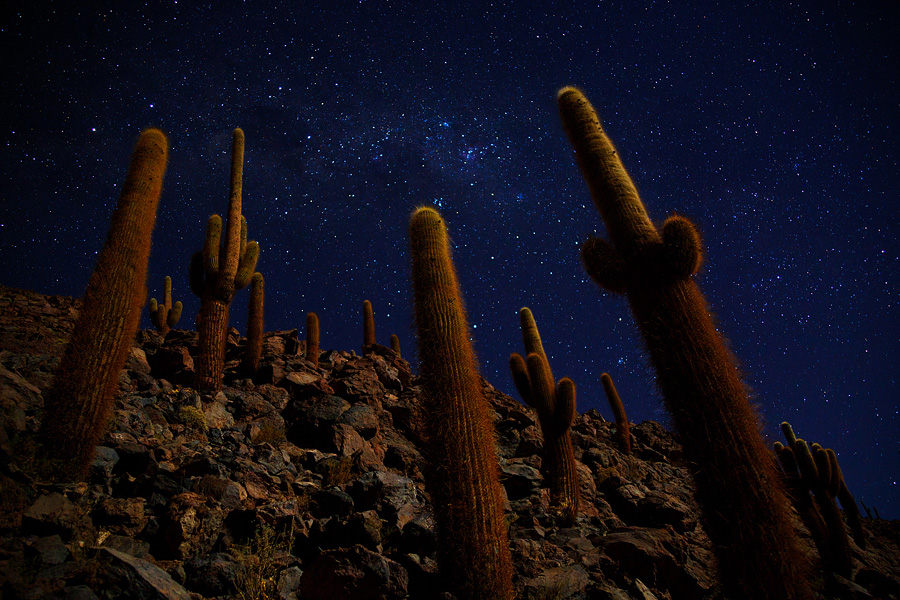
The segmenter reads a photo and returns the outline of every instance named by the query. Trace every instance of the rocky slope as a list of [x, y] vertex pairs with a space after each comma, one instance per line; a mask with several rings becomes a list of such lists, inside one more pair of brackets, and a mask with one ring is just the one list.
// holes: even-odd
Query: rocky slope
[[[29, 440], [42, 417], [41, 390], [47, 388], [78, 309], [78, 300], [0, 287], [0, 598], [135, 598], [140, 599], [263, 598], [343, 600], [447, 598], [437, 569], [431, 507], [423, 482], [417, 382], [407, 363], [388, 349], [376, 345], [365, 354], [325, 351], [317, 369], [303, 359], [304, 343], [294, 330], [266, 334], [261, 368], [252, 380], [237, 372], [243, 341], [234, 329], [229, 337], [227, 384], [217, 395], [202, 395], [191, 389], [196, 333], [176, 330], [164, 338], [154, 331], [140, 331], [121, 380], [115, 412], [85, 483], [63, 486], [34, 481], [26, 475]], [[633, 456], [621, 455], [613, 442], [614, 426], [593, 410], [577, 416], [572, 435], [581, 478], [583, 509], [575, 527], [561, 527], [549, 511], [540, 467], [541, 438], [534, 411], [483, 382], [494, 411], [517, 589], [523, 599], [720, 599], [711, 549], [701, 526], [677, 440], [654, 421], [633, 426]], [[813, 573], [822, 598], [900, 598], [900, 521], [865, 520], [869, 541], [866, 551], [854, 546], [854, 581]]]

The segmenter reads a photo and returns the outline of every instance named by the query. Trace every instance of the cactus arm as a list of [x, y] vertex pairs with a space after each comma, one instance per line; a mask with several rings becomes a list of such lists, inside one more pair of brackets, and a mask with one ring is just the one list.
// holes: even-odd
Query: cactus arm
[[222, 229], [222, 220], [219, 215], [215, 214], [208, 218], [206, 236], [203, 249], [204, 266], [209, 275], [215, 275], [219, 273], [220, 265], [220, 244]]
[[582, 245], [581, 258], [587, 273], [599, 286], [614, 293], [622, 293], [626, 291], [629, 279], [629, 270], [622, 256], [604, 240], [595, 237], [591, 237]]
[[399, 337], [395, 334], [391, 334], [390, 339], [390, 345], [392, 350], [396, 353], [398, 358], [401, 358], [401, 351]]
[[247, 334], [247, 340], [244, 354], [242, 358], [241, 367], [244, 372], [251, 375], [255, 374], [258, 370], [261, 355], [264, 318], [264, 280], [263, 275], [257, 272], [252, 275], [250, 286], [250, 299], [248, 307]]
[[376, 344], [376, 340], [374, 320], [374, 315], [372, 303], [368, 300], [364, 300], [363, 305], [363, 347], [364, 351], [370, 346]]
[[532, 392], [532, 388], [527, 366], [525, 359], [520, 354], [514, 353], [510, 356], [509, 362], [514, 384], [526, 405], [535, 407]]
[[224, 263], [221, 267], [222, 281], [218, 284], [233, 283], [240, 259], [242, 203], [242, 172], [244, 152], [244, 133], [240, 128], [236, 128], [233, 133], [229, 199], [224, 248]]
[[624, 407], [613, 381], [610, 375], [604, 372], [601, 376], [601, 382], [613, 413], [616, 425], [616, 437], [620, 451], [627, 455], [631, 455], [631, 444], [630, 427]]
[[313, 312], [309, 312], [306, 318], [306, 360], [312, 363], [316, 368], [318, 367], [319, 345], [319, 321], [317, 315]]
[[177, 301], [169, 312], [168, 314], [167, 323], [170, 328], [175, 326], [179, 320], [183, 309], [183, 305], [181, 301]]
[[676, 278], [684, 278], [694, 274], [699, 270], [702, 259], [702, 246], [699, 233], [694, 225], [688, 219], [677, 216], [672, 216], [664, 223], [662, 232], [664, 255], [670, 271]]
[[788, 448], [793, 448], [795, 444], [797, 439], [792, 427], [787, 421], [781, 423], [780, 427], [788, 443]]
[[235, 289], [241, 289], [247, 286], [253, 275], [258, 261], [260, 250], [258, 243], [255, 241], [251, 241], [246, 244], [245, 251], [239, 263], [239, 268], [235, 275], [234, 284]]
[[520, 325], [522, 333], [526, 356], [531, 353], [536, 353], [546, 359], [546, 354], [543, 347], [541, 338], [535, 320], [531, 311], [528, 307], [522, 307], [519, 312], [520, 318]]
[[554, 419], [556, 428], [563, 431], [569, 429], [573, 423], [576, 415], [576, 387], [573, 381], [569, 377], [564, 377], [557, 383], [556, 400]]

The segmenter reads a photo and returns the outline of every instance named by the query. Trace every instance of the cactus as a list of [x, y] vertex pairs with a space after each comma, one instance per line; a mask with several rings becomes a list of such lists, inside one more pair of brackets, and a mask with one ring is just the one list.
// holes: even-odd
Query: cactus
[[637, 191], [589, 102], [578, 89], [567, 87], [558, 92], [560, 115], [595, 204], [606, 225], [610, 243], [593, 237], [581, 249], [586, 270], [597, 283], [611, 291], [625, 293], [655, 369], [663, 399], [677, 429], [696, 484], [703, 522], [717, 554], [725, 594], [732, 598], [785, 599], [811, 598], [803, 555], [791, 523], [788, 502], [780, 475], [763, 441], [759, 425], [734, 359], [715, 327], [702, 294], [691, 277], [701, 265], [701, 239], [691, 221], [678, 216], [668, 218], [659, 232], [650, 220]]
[[132, 345], [147, 295], [146, 276], [151, 240], [168, 154], [168, 140], [158, 129], [147, 129], [141, 133], [132, 155], [129, 170], [116, 208], [112, 216], [110, 230], [84, 294], [82, 309], [51, 386], [44, 397], [44, 416], [39, 432], [40, 442], [35, 463], [40, 475], [55, 480], [77, 480], [83, 477], [94, 457], [95, 448], [107, 425], [120, 374]]
[[510, 356], [510, 366], [515, 384], [525, 403], [537, 409], [541, 429], [544, 439], [542, 465], [550, 485], [550, 507], [557, 510], [567, 524], [575, 523], [578, 512], [580, 497], [579, 480], [569, 431], [575, 415], [575, 386], [570, 378], [562, 378], [557, 385], [554, 380], [533, 315], [529, 308], [523, 307], [520, 311], [520, 321], [527, 358], [515, 353]]
[[224, 356], [229, 307], [236, 290], [247, 286], [254, 272], [259, 254], [259, 247], [256, 241], [247, 242], [247, 227], [245, 218], [241, 215], [242, 203], [242, 173], [244, 146], [244, 133], [238, 128], [233, 132], [229, 203], [224, 244], [220, 245], [222, 229], [222, 218], [213, 214], [208, 221], [206, 238], [203, 251], [193, 254], [190, 267], [190, 282], [192, 291], [201, 298], [201, 307], [197, 317], [197, 326], [199, 334], [199, 351], [196, 362], [197, 370], [197, 388], [204, 391], [214, 391], [221, 388], [224, 371]]
[[409, 227], [415, 314], [423, 392], [423, 410], [427, 433], [427, 485], [433, 501], [437, 527], [440, 570], [460, 600], [504, 600], [513, 598], [511, 561], [503, 512], [503, 495], [500, 487], [493, 425], [483, 393], [454, 266], [452, 262], [445, 224], [439, 213], [431, 208], [420, 208], [412, 216]]
[[631, 438], [629, 425], [624, 407], [610, 375], [604, 372], [601, 376], [601, 382], [615, 418], [616, 428], [616, 440], [621, 452], [627, 455], [631, 455]]
[[247, 340], [245, 349], [241, 364], [241, 370], [248, 375], [254, 375], [259, 368], [262, 346], [262, 339], [264, 324], [264, 279], [261, 273], [255, 272], [251, 278], [250, 287], [250, 298], [248, 307]]
[[399, 338], [396, 334], [391, 334], [390, 339], [390, 343], [391, 349], [397, 354], [397, 358], [401, 358], [401, 354]]
[[158, 303], [155, 298], [151, 298], [149, 304], [149, 309], [151, 321], [158, 331], [165, 336], [171, 328], [175, 326], [180, 318], [183, 307], [182, 302], [178, 301], [173, 306], [172, 301], [172, 286], [171, 277], [166, 276], [164, 280], [164, 293], [162, 303]]
[[306, 360], [312, 363], [315, 368], [318, 368], [319, 348], [319, 321], [317, 315], [313, 312], [309, 312], [306, 318]]
[[363, 353], [367, 352], [370, 347], [376, 344], [375, 328], [374, 321], [374, 316], [372, 304], [369, 300], [365, 300], [363, 304]]

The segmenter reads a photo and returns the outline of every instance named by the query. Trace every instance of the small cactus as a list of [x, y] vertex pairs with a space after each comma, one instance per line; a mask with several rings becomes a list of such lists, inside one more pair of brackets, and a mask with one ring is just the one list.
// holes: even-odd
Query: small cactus
[[401, 353], [399, 337], [395, 334], [391, 334], [390, 339], [390, 344], [391, 348], [396, 354], [398, 358], [401, 358]]
[[376, 344], [376, 340], [373, 309], [372, 304], [369, 300], [365, 300], [363, 304], [363, 353], [367, 352], [370, 347]]
[[631, 455], [631, 439], [630, 428], [624, 407], [610, 375], [604, 372], [601, 376], [601, 382], [614, 415], [616, 426], [616, 436], [617, 443], [621, 452], [627, 455]]
[[164, 280], [164, 293], [162, 303], [158, 303], [155, 298], [151, 298], [149, 304], [149, 309], [151, 321], [158, 331], [164, 335], [168, 333], [177, 323], [180, 318], [183, 307], [182, 302], [178, 301], [173, 305], [172, 302], [172, 284], [171, 277], [166, 276]]
[[571, 379], [565, 377], [556, 383], [549, 365], [533, 315], [529, 308], [523, 307], [520, 311], [520, 321], [527, 358], [515, 353], [510, 356], [510, 366], [515, 384], [525, 403], [537, 409], [541, 429], [544, 439], [544, 451], [542, 463], [550, 484], [550, 507], [558, 511], [568, 524], [574, 523], [578, 513], [580, 498], [579, 480], [569, 431], [576, 413], [575, 406], [575, 386]]
[[109, 232], [83, 297], [83, 306], [50, 388], [44, 395], [45, 412], [39, 431], [40, 442], [36, 463], [41, 476], [56, 480], [69, 481], [82, 479], [93, 460], [96, 446], [104, 432], [110, 416], [120, 374], [132, 345], [147, 295], [146, 277], [151, 241], [168, 155], [168, 140], [158, 129], [147, 129], [141, 133], [132, 155], [131, 162], [117, 206], [112, 216]]
[[315, 312], [309, 312], [306, 318], [306, 360], [312, 363], [315, 368], [318, 368], [319, 350], [319, 321]]
[[508, 600], [513, 597], [512, 568], [503, 511], [503, 497], [498, 475], [498, 458], [494, 442], [494, 429], [477, 369], [444, 221], [438, 212], [430, 208], [420, 208], [412, 216], [409, 228], [416, 327], [423, 389], [423, 415], [426, 421], [427, 441], [426, 484], [433, 500], [437, 532], [440, 569], [460, 600]]
[[255, 269], [259, 254], [259, 244], [254, 241], [247, 242], [247, 223], [241, 213], [242, 205], [242, 177], [244, 146], [244, 133], [239, 127], [233, 131], [229, 203], [224, 243], [220, 245], [222, 230], [222, 218], [214, 214], [208, 220], [206, 237], [203, 250], [193, 255], [190, 266], [190, 283], [192, 291], [201, 298], [201, 307], [197, 317], [197, 325], [199, 336], [199, 349], [196, 362], [197, 370], [197, 388], [204, 391], [214, 391], [221, 388], [224, 371], [224, 357], [229, 308], [235, 291], [248, 285]]
[[250, 290], [250, 299], [248, 307], [247, 336], [246, 346], [242, 360], [241, 368], [244, 373], [252, 376], [258, 371], [262, 348], [262, 340], [264, 324], [264, 277], [258, 272], [251, 277]]

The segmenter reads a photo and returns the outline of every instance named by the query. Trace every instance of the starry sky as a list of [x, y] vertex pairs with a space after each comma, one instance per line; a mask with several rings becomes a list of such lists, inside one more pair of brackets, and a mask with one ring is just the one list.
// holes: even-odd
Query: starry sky
[[[53, 2], [37, 0], [3, 11], [0, 42], [5, 78], [0, 103], [0, 283], [54, 294], [81, 295], [104, 239], [136, 136], [147, 125], [166, 131], [171, 147], [149, 269], [150, 296], [160, 297], [164, 276], [173, 276], [175, 298], [186, 306], [179, 326], [191, 328], [200, 302], [188, 289], [187, 261], [201, 247], [208, 215], [227, 211], [231, 130], [245, 130], [244, 213], [262, 252], [257, 269], [266, 277], [266, 329], [301, 329], [310, 310], [320, 315], [322, 348], [360, 351], [362, 301], [373, 301], [379, 342], [398, 333], [405, 356], [415, 359], [406, 224], [414, 207], [433, 204], [447, 219], [482, 373], [497, 387], [516, 396], [508, 370], [508, 354], [522, 351], [517, 309], [528, 305], [535, 314], [554, 373], [575, 379], [580, 411], [595, 408], [612, 418], [599, 381], [602, 371], [612, 374], [631, 421], [667, 420], [625, 298], [602, 293], [583, 273], [577, 248], [589, 234], [605, 234], [559, 122], [554, 95], [565, 84], [580, 86], [595, 106], [655, 221], [676, 212], [694, 220], [703, 235], [708, 259], [697, 279], [755, 394], [770, 440], [780, 439], [778, 423], [790, 420], [800, 437], [835, 448], [851, 493], [885, 517], [900, 518], [900, 318], [900, 191], [896, 183], [900, 166], [900, 5], [890, 1], [779, 2], [746, 8], [708, 1], [413, 2], [332, 0], [328, 2]], [[241, 291], [232, 305], [232, 324], [243, 331], [248, 293]]]

